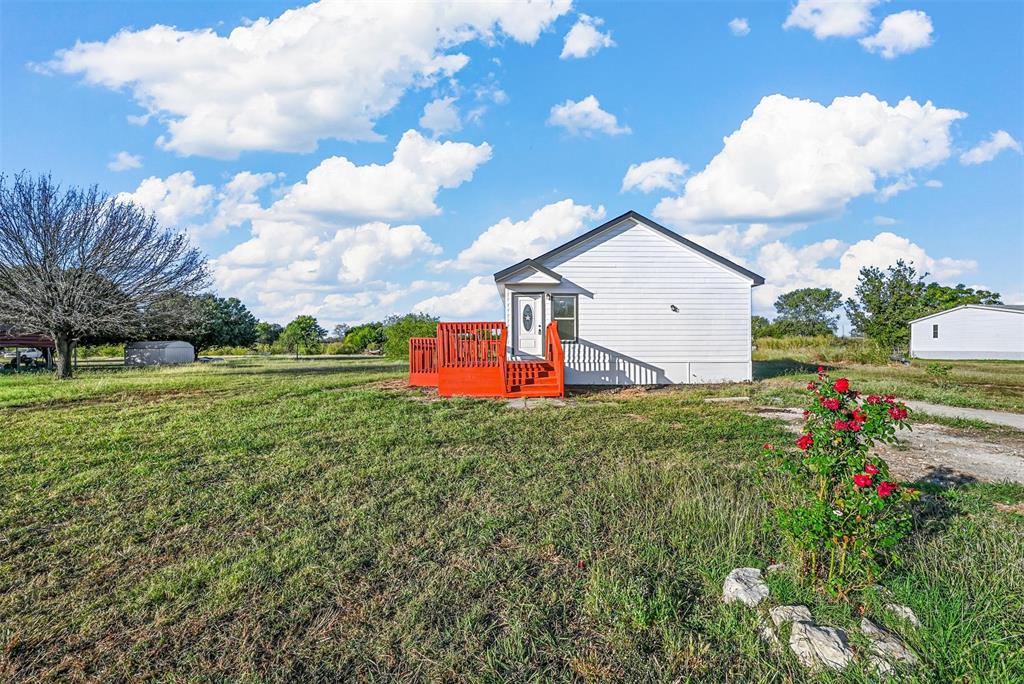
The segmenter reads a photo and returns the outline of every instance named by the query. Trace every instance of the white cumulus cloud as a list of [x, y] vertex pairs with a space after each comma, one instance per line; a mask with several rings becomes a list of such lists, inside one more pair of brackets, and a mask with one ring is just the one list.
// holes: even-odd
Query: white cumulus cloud
[[868, 52], [878, 52], [884, 59], [892, 59], [899, 55], [908, 53], [931, 45], [933, 28], [930, 17], [924, 12], [916, 10], [908, 10], [886, 16], [875, 35], [862, 38], [858, 41]]
[[122, 201], [130, 201], [154, 214], [159, 222], [167, 228], [186, 228], [183, 224], [205, 213], [211, 206], [215, 189], [213, 185], [197, 185], [195, 176], [190, 170], [172, 174], [164, 179], [154, 176], [144, 179], [133, 192], [122, 192], [116, 197]]
[[420, 127], [431, 130], [435, 138], [461, 129], [461, 121], [458, 108], [455, 104], [455, 97], [449, 96], [448, 97], [438, 98], [425, 105], [423, 113], [419, 120]]
[[867, 93], [854, 97], [838, 97], [828, 105], [778, 94], [764, 97], [738, 129], [724, 139], [723, 149], [698, 173], [686, 180], [682, 196], [662, 199], [655, 209], [655, 217], [673, 223], [791, 222], [813, 220], [840, 214], [852, 198], [876, 192], [876, 181], [904, 177], [912, 171], [931, 167], [950, 156], [950, 124], [967, 115], [955, 110], [935, 107], [931, 102], [921, 104], [907, 97], [893, 107]]
[[[925, 249], [906, 238], [890, 232], [883, 232], [868, 240], [862, 240], [850, 245], [835, 239], [830, 239], [802, 247], [795, 247], [779, 242], [768, 243], [761, 248], [752, 268], [766, 278], [766, 284], [753, 290], [756, 308], [761, 311], [768, 311], [779, 294], [801, 287], [832, 287], [848, 297], [853, 296], [861, 268], [867, 267], [886, 268], [900, 259], [912, 263], [920, 273], [928, 272], [936, 281], [945, 282], [976, 269], [977, 263], [972, 260], [945, 257], [935, 258], [928, 254]], [[824, 264], [838, 258], [836, 266]]]
[[877, 194], [876, 199], [880, 202], [886, 202], [890, 199], [901, 193], [916, 187], [916, 182], [912, 177], [904, 176], [882, 187]]
[[594, 95], [590, 95], [579, 101], [568, 99], [562, 104], [554, 105], [551, 109], [548, 121], [549, 125], [562, 127], [573, 134], [591, 135], [595, 132], [611, 135], [629, 134], [632, 130], [627, 126], [620, 126], [616, 116], [602, 109], [598, 100]]
[[450, 141], [440, 142], [427, 139], [415, 130], [408, 130], [395, 147], [392, 160], [385, 164], [356, 165], [345, 157], [338, 156], [325, 159], [273, 206], [276, 214], [282, 217], [311, 214], [383, 219], [391, 220], [440, 214], [440, 210], [435, 203], [436, 194], [443, 188], [454, 188], [471, 179], [477, 167], [491, 158], [491, 147], [488, 143], [475, 144]]
[[105, 41], [81, 42], [58, 52], [47, 66], [51, 71], [81, 75], [85, 83], [126, 92], [168, 130], [157, 142], [177, 154], [234, 158], [246, 150], [313, 151], [320, 139], [376, 140], [375, 122], [394, 108], [409, 89], [426, 87], [463, 69], [470, 59], [456, 48], [475, 39], [492, 45], [504, 38], [531, 45], [553, 21], [570, 10], [572, 0], [540, 0], [533, 2], [384, 2], [356, 1], [324, 1], [289, 10], [272, 19], [262, 18], [222, 35], [209, 28], [186, 30], [159, 24], [140, 30], [124, 29]]
[[881, 215], [874, 216], [872, 221], [874, 225], [879, 226], [885, 226], [894, 225], [900, 222], [894, 218]]
[[819, 40], [831, 37], [849, 37], [862, 34], [871, 26], [872, 20], [871, 10], [879, 0], [801, 0], [793, 8], [782, 26], [786, 29], [797, 28], [809, 30]]
[[621, 192], [626, 192], [634, 189], [644, 193], [649, 193], [658, 189], [677, 191], [688, 166], [677, 159], [670, 157], [662, 157], [629, 166], [622, 182]]
[[616, 46], [609, 33], [602, 33], [598, 28], [604, 23], [602, 19], [580, 14], [576, 22], [565, 36], [563, 49], [560, 56], [561, 59], [578, 58], [585, 58], [594, 54], [603, 48]]
[[1011, 150], [1022, 153], [1022, 145], [1003, 129], [992, 133], [988, 140], [982, 142], [960, 155], [960, 163], [966, 165], [975, 165], [991, 161], [1003, 150]]
[[748, 35], [750, 31], [748, 20], [745, 18], [736, 17], [728, 22], [728, 27], [733, 35], [740, 37]]
[[500, 299], [492, 276], [483, 275], [473, 277], [463, 286], [454, 292], [430, 297], [419, 302], [412, 307], [412, 311], [433, 314], [447, 320], [467, 319], [474, 320], [485, 318], [492, 320], [500, 320], [503, 316]]
[[518, 222], [506, 217], [483, 231], [470, 246], [460, 252], [454, 260], [443, 265], [465, 270], [481, 270], [485, 268], [502, 268], [513, 264], [523, 259], [537, 256], [579, 234], [592, 223], [601, 220], [605, 214], [604, 206], [595, 207], [575, 203], [572, 199], [565, 199], [537, 209], [527, 218]]
[[107, 166], [108, 170], [118, 172], [142, 167], [142, 156], [131, 154], [126, 151], [119, 151], [114, 156]]

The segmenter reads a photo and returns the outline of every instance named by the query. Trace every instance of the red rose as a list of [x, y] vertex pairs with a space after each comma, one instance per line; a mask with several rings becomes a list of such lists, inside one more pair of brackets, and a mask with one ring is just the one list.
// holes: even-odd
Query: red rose
[[809, 417], [811, 411], [805, 410], [803, 412], [803, 417], [805, 418]]
[[841, 431], [845, 431], [849, 428], [849, 424], [847, 422], [840, 420], [836, 420], [833, 426], [835, 430]]
[[825, 370], [823, 366], [818, 366], [817, 371], [819, 374], [823, 374]]
[[774, 448], [772, 444], [770, 443], [765, 443], [763, 446], [764, 449], [769, 450], [773, 450]]
[[872, 483], [872, 479], [870, 475], [862, 474], [857, 474], [853, 476], [854, 484], [858, 487], [869, 487]]
[[895, 402], [895, 395], [889, 394], [888, 394], [884, 396], [884, 402], [890, 404], [896, 403]]
[[813, 445], [813, 438], [811, 434], [808, 433], [803, 435], [797, 440], [796, 445], [802, 450], [806, 450]]
[[899, 406], [895, 406], [889, 409], [889, 414], [893, 420], [899, 421], [907, 418], [908, 414], [907, 410]]
[[872, 475], [876, 474], [880, 471], [877, 466], [871, 463], [867, 463], [864, 467], [865, 472]]
[[878, 404], [882, 402], [882, 398], [877, 395], [869, 395], [867, 398], [867, 403], [874, 405]]
[[811, 390], [815, 389], [817, 385], [813, 382], [809, 382], [806, 387], [806, 389]]
[[849, 383], [848, 379], [844, 378], [839, 378], [833, 385], [833, 389], [837, 392], [841, 394], [846, 394], [849, 390]]
[[851, 416], [851, 420], [858, 422], [863, 422], [867, 420], [867, 416], [861, 409], [857, 408], [852, 411]]
[[820, 401], [821, 405], [826, 408], [832, 411], [838, 410], [840, 406], [839, 400], [834, 398], [825, 398], [823, 397]]
[[898, 485], [894, 483], [890, 482], [881, 482], [877, 487], [877, 492], [880, 498], [884, 498], [889, 496], [896, 490]]
[[860, 422], [852, 421], [847, 424], [849, 430], [854, 432], [858, 432], [862, 430], [862, 425]]

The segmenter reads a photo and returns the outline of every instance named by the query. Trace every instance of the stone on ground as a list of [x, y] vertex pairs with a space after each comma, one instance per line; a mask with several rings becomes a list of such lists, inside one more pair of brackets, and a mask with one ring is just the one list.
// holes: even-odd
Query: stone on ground
[[920, 628], [921, 624], [918, 618], [912, 609], [906, 606], [890, 603], [884, 607], [890, 612], [897, 617], [906, 621], [916, 628]]
[[784, 571], [786, 568], [786, 563], [775, 563], [767, 566], [767, 573], [771, 574]]
[[740, 602], [750, 607], [755, 607], [769, 595], [769, 588], [762, 578], [761, 570], [757, 568], [736, 568], [729, 573], [725, 580], [723, 587], [723, 601], [727, 603]]
[[811, 622], [799, 621], [793, 623], [789, 642], [791, 648], [802, 665], [812, 669], [818, 669], [823, 666], [837, 671], [843, 669], [853, 661], [854, 653], [850, 647], [846, 633], [841, 629], [820, 626]]
[[876, 670], [883, 674], [891, 674], [893, 670], [892, 663], [897, 662], [915, 667], [919, 662], [917, 657], [898, 636], [876, 624], [867, 618], [862, 618], [860, 627], [871, 643], [870, 647], [871, 653], [869, 661]]
[[769, 612], [772, 621], [776, 627], [781, 627], [784, 623], [800, 621], [812, 622], [812, 617], [808, 608], [803, 605], [786, 605], [773, 607]]
[[781, 643], [774, 629], [768, 624], [762, 621], [759, 624], [757, 633], [760, 639], [776, 649], [781, 647]]

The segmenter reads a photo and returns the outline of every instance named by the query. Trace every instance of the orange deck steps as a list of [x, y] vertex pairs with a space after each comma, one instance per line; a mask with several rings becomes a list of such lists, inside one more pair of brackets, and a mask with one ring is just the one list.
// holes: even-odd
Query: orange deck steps
[[545, 331], [545, 355], [543, 359], [524, 361], [507, 360], [507, 328], [503, 322], [439, 323], [436, 338], [412, 338], [409, 343], [410, 359], [409, 384], [421, 386], [437, 386], [440, 396], [527, 397], [559, 397], [564, 395], [564, 356], [556, 325], [552, 321]]

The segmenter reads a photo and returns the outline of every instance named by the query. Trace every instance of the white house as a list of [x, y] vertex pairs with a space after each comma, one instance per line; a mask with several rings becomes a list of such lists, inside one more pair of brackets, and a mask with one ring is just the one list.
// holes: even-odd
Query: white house
[[910, 349], [912, 357], [926, 359], [1024, 359], [1024, 305], [964, 305], [917, 319], [910, 323], [911, 338]]
[[638, 214], [632, 210], [540, 256], [517, 263], [494, 275], [505, 309], [505, 320], [510, 332], [510, 355], [517, 360], [542, 357], [546, 323], [554, 319], [563, 343], [567, 385], [605, 385], [735, 382], [751, 380], [751, 288], [764, 283], [764, 278]]

